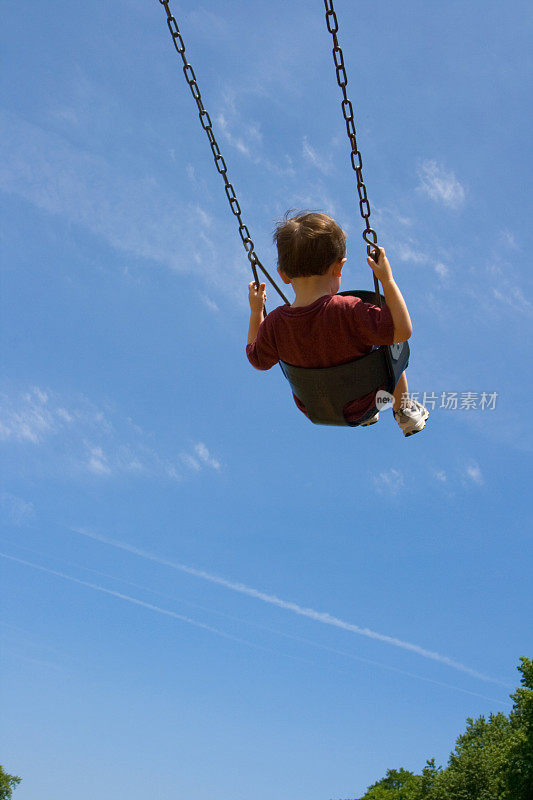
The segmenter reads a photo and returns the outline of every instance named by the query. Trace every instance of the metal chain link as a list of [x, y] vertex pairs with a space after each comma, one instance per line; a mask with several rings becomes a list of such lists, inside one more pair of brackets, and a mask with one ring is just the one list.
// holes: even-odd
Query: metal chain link
[[[352, 167], [356, 174], [360, 213], [366, 226], [362, 236], [367, 245], [367, 252], [370, 257], [378, 256], [379, 250], [377, 235], [370, 225], [370, 206], [362, 173], [362, 157], [357, 145], [353, 106], [347, 95], [347, 86], [348, 82], [342, 49], [339, 44], [337, 35], [339, 28], [337, 17], [333, 5], [333, 0], [324, 0], [326, 11], [326, 20], [328, 29], [333, 39], [333, 56], [338, 84], [341, 89], [343, 97], [341, 106], [351, 147], [351, 152], [350, 156]], [[374, 276], [376, 291], [379, 295], [379, 283]]]
[[289, 304], [288, 300], [264, 267], [255, 252], [254, 245], [247, 227], [242, 220], [242, 212], [234, 188], [228, 178], [226, 163], [221, 153], [213, 131], [211, 119], [203, 104], [202, 98], [193, 67], [188, 63], [185, 53], [185, 45], [176, 20], [169, 8], [170, 0], [159, 0], [167, 15], [167, 24], [176, 50], [182, 59], [185, 78], [198, 107], [200, 122], [208, 137], [217, 170], [224, 180], [226, 194], [232, 212], [238, 220], [239, 228], [239, 234], [248, 257], [256, 284], [259, 289], [259, 280], [257, 270], [259, 268], [275, 289], [285, 303]]

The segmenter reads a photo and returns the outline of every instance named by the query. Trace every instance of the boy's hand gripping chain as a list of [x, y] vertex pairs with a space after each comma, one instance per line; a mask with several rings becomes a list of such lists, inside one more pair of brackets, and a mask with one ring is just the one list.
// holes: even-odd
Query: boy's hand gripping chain
[[[339, 44], [337, 34], [339, 27], [337, 17], [333, 5], [333, 0], [325, 0], [327, 27], [333, 38], [333, 57], [336, 70], [337, 81], [343, 95], [342, 110], [351, 147], [351, 163], [356, 175], [360, 212], [366, 226], [363, 234], [363, 238], [367, 244], [367, 254], [377, 262], [379, 258], [379, 248], [376, 232], [371, 228], [369, 219], [371, 213], [366, 188], [362, 174], [362, 157], [357, 145], [353, 108], [352, 104], [347, 95], [347, 85], [348, 81], [344, 61], [342, 50]], [[378, 279], [374, 276], [376, 294], [381, 303]]]
[[167, 23], [175, 48], [183, 60], [183, 71], [189, 87], [198, 107], [200, 122], [208, 137], [217, 170], [224, 180], [226, 194], [232, 211], [239, 223], [239, 233], [250, 263], [256, 284], [259, 290], [260, 283], [257, 272], [257, 266], [273, 286], [286, 304], [290, 303], [261, 263], [255, 251], [253, 242], [248, 229], [242, 220], [242, 212], [233, 187], [228, 178], [226, 164], [214, 135], [210, 116], [204, 106], [193, 67], [188, 63], [185, 54], [185, 45], [176, 20], [169, 8], [169, 0], [158, 0], [164, 6], [167, 16]]

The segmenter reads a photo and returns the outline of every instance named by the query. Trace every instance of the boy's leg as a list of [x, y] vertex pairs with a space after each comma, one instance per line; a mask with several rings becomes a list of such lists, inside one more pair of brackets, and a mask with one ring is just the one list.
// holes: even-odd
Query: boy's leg
[[400, 410], [402, 399], [406, 400], [408, 396], [408, 387], [405, 370], [400, 377], [394, 391], [393, 396], [394, 396], [393, 411], [396, 412]]
[[405, 371], [401, 376], [394, 391], [394, 400], [393, 407], [394, 417], [406, 437], [423, 430], [429, 414], [426, 408], [415, 400], [409, 400], [408, 387]]

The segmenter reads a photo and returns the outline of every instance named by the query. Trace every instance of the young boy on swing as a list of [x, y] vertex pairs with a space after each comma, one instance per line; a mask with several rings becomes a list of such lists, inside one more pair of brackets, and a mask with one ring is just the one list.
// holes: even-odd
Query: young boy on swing
[[[287, 218], [277, 226], [274, 236], [278, 251], [278, 273], [285, 284], [291, 284], [296, 297], [291, 306], [283, 305], [275, 309], [265, 317], [263, 308], [266, 301], [265, 284], [261, 283], [258, 291], [255, 281], [249, 284], [250, 320], [246, 353], [250, 362], [257, 370], [268, 370], [280, 360], [296, 366], [312, 368], [338, 365], [366, 355], [376, 346], [406, 341], [412, 334], [412, 325], [404, 299], [393, 278], [391, 267], [382, 248], [377, 262], [369, 257], [367, 262], [382, 285], [386, 304], [381, 308], [352, 296], [338, 295], [343, 266], [346, 261], [346, 238], [344, 232], [330, 216], [318, 212], [308, 212]], [[396, 385], [393, 405], [394, 417], [406, 436], [423, 430], [429, 412], [420, 403], [408, 399], [408, 386], [404, 371]], [[346, 420], [368, 426], [378, 421], [379, 414], [375, 412], [375, 391], [345, 405], [343, 412]], [[299, 399], [293, 396], [298, 408], [305, 414], [305, 408]]]

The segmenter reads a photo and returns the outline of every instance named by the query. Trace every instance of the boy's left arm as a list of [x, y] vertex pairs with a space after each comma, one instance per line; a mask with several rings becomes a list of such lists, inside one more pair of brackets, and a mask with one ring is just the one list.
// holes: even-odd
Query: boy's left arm
[[247, 345], [253, 344], [258, 334], [259, 328], [264, 318], [264, 307], [266, 299], [265, 283], [261, 283], [258, 290], [255, 281], [249, 283], [249, 301], [251, 310], [248, 334]]

